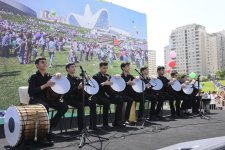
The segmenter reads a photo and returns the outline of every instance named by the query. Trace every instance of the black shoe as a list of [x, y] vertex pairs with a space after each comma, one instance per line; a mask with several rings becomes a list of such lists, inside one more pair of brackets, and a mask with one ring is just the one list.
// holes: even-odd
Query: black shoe
[[182, 118], [187, 119], [189, 118], [189, 116], [185, 114], [182, 114]]
[[39, 141], [37, 142], [44, 146], [50, 146], [48, 147], [53, 146], [54, 146], [54, 141], [52, 140], [52, 136], [49, 132], [49, 134], [47, 134], [45, 139]]
[[182, 116], [181, 113], [176, 113], [175, 119], [176, 118], [183, 118], [183, 114]]
[[172, 119], [176, 119], [176, 116], [174, 114], [169, 117]]
[[150, 121], [159, 121], [160, 119], [158, 117], [154, 116], [149, 116], [151, 117], [147, 119]]
[[79, 128], [78, 126], [78, 131], [81, 132], [85, 129], [83, 128]]
[[144, 119], [141, 118], [137, 119], [137, 122], [143, 122], [143, 120]]
[[119, 123], [113, 123], [113, 125], [112, 123], [113, 127], [125, 127], [126, 125], [127, 124]]
[[90, 131], [91, 130], [95, 130], [96, 131], [101, 130], [96, 126], [89, 126]]
[[108, 125], [110, 124], [103, 124], [102, 128], [107, 129], [111, 128], [112, 127]]
[[165, 118], [161, 116], [157, 115], [156, 117], [160, 120], [165, 120]]
[[184, 114], [188, 116], [193, 116], [193, 114], [189, 112], [185, 112]]
[[191, 112], [195, 115], [197, 115], [201, 112], [199, 111], [193, 111]]

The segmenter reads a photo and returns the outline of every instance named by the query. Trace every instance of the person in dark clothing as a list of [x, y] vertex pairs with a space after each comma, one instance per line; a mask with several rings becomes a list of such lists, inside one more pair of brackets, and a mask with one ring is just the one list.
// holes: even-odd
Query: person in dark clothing
[[[187, 109], [188, 109], [189, 105], [188, 107], [189, 104], [187, 103], [191, 100], [189, 100], [189, 96], [184, 94], [181, 89], [181, 91], [177, 91], [173, 90], [172, 89], [171, 87], [170, 93], [175, 97], [176, 103], [175, 105], [176, 109], [176, 113], [177, 117], [185, 117], [184, 115], [186, 114], [182, 113]], [[173, 72], [172, 70], [171, 76], [173, 81], [178, 81], [178, 72], [174, 70]], [[180, 80], [179, 82], [182, 84], [183, 84]], [[181, 103], [182, 101], [182, 105]]]
[[10, 41], [9, 32], [6, 32], [2, 39], [2, 43], [1, 44], [3, 51], [3, 57], [8, 58], [9, 58], [9, 53], [10, 45]]
[[[103, 127], [107, 128], [109, 127], [108, 122], [108, 112], [110, 108], [110, 105], [111, 103], [116, 105], [115, 115], [115, 119], [113, 123], [113, 126], [116, 127], [125, 126], [125, 125], [121, 123], [121, 117], [123, 105], [123, 101], [124, 100], [120, 99], [120, 96], [114, 93], [111, 88], [110, 85], [112, 85], [112, 83], [113, 82], [109, 81], [110, 77], [111, 76], [107, 74], [108, 67], [108, 63], [106, 62], [101, 62], [99, 65], [100, 71], [92, 77], [95, 79], [99, 85], [99, 90], [97, 94], [92, 96], [91, 99], [91, 101], [93, 101], [97, 103], [98, 104], [103, 105]], [[96, 125], [96, 121], [97, 119], [96, 114], [94, 114], [92, 120], [93, 118], [92, 126], [93, 124], [93, 128], [97, 128]]]
[[65, 66], [67, 73], [67, 79], [69, 80], [70, 84], [70, 89], [63, 97], [63, 99], [66, 104], [74, 107], [78, 109], [77, 110], [78, 116], [77, 114], [78, 122], [78, 130], [81, 131], [86, 127], [86, 125], [84, 119], [85, 119], [83, 115], [84, 111], [84, 107], [85, 106], [90, 106], [90, 118], [96, 114], [96, 103], [93, 102], [95, 101], [90, 101], [88, 100], [88, 96], [89, 95], [85, 94], [84, 105], [84, 106], [83, 106], [82, 102], [83, 98], [82, 88], [84, 88], [82, 84], [82, 79], [78, 78], [80, 77], [75, 76], [76, 67], [74, 63], [70, 63]]
[[198, 86], [197, 82], [200, 82], [195, 79], [194, 79], [191, 81], [193, 85], [193, 89], [192, 98], [193, 96], [192, 101], [192, 112], [195, 116], [196, 115], [200, 113], [200, 104], [202, 99], [201, 90], [202, 89], [198, 89], [197, 85]]
[[[123, 92], [122, 91], [121, 98], [126, 102], [127, 102], [125, 113], [125, 118], [126, 124], [130, 124], [129, 122], [130, 112], [132, 105], [133, 101], [135, 100], [140, 101], [141, 97], [137, 97], [136, 92], [132, 89], [132, 85], [134, 85], [133, 79], [135, 79], [130, 73], [130, 63], [126, 62], [127, 63], [122, 63], [120, 67], [121, 67], [122, 72], [121, 77], [125, 80], [126, 84], [126, 86]], [[139, 117], [143, 117], [140, 115], [142, 115], [140, 111], [139, 113]]]
[[163, 86], [158, 97], [158, 102], [156, 110], [156, 113], [157, 117], [161, 118], [161, 116], [159, 116], [160, 113], [163, 106], [163, 102], [167, 100], [169, 100], [169, 103], [171, 111], [171, 118], [175, 118], [175, 110], [174, 103], [175, 97], [167, 92], [167, 87], [173, 83], [174, 82], [169, 80], [164, 76], [165, 72], [165, 68], [162, 66], [158, 66], [157, 69], [158, 76], [157, 78], [161, 80], [163, 84]]
[[[182, 110], [183, 110], [183, 114], [188, 115], [188, 116], [192, 115], [189, 111], [188, 113], [188, 109], [192, 108], [192, 104], [194, 100], [194, 96], [191, 94], [186, 94], [182, 91], [184, 90], [181, 90], [181, 94], [185, 96], [187, 100], [186, 102], [185, 100], [185, 103]], [[188, 80], [188, 76], [185, 74], [181, 76], [181, 80], [180, 81], [182, 89], [186, 87], [187, 85], [191, 84], [191, 81]]]
[[[151, 86], [149, 82], [150, 82], [151, 78], [149, 76], [148, 67], [142, 67], [141, 66], [140, 71], [144, 78], [143, 81], [145, 82], [146, 86], [146, 88], [144, 92], [144, 100], [147, 100], [151, 102], [151, 104], [149, 116], [149, 120], [158, 120], [155, 115], [155, 110], [157, 99], [157, 98], [156, 94], [155, 94], [151, 92], [150, 91]], [[144, 104], [142, 99], [140, 102], [139, 111], [140, 111], [140, 115], [142, 115], [143, 117]], [[138, 94], [139, 97], [143, 96], [142, 95], [142, 93]]]
[[[57, 99], [53, 100], [48, 100], [47, 97], [47, 91], [50, 87], [54, 85], [54, 84], [55, 83], [50, 80], [52, 76], [46, 72], [47, 70], [47, 63], [46, 58], [38, 58], [35, 60], [35, 64], [38, 70], [35, 74], [31, 75], [31, 76], [28, 81], [29, 84], [28, 91], [30, 98], [29, 104], [42, 104], [46, 109], [48, 111], [50, 107], [56, 110], [57, 110], [57, 112], [55, 116], [51, 119], [50, 123], [50, 127], [56, 127], [57, 124], [63, 115], [67, 112], [68, 108], [68, 106], [64, 103], [59, 101], [61, 100]], [[61, 73], [57, 73], [54, 75], [58, 78], [60, 78], [61, 77]], [[50, 143], [53, 144], [53, 142], [49, 140]]]

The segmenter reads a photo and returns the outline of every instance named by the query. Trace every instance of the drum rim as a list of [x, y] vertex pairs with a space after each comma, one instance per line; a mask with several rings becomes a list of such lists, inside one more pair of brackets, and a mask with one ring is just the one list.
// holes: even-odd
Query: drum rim
[[161, 80], [159, 79], [152, 79], [148, 82], [151, 84], [152, 87], [151, 81], [153, 80], [157, 80], [155, 81], [160, 82], [160, 88], [155, 89], [155, 87], [156, 87], [158, 86], [153, 86], [152, 89], [157, 91], [162, 89], [163, 88], [163, 84]]
[[[19, 127], [20, 125], [19, 129], [20, 129], [18, 138], [16, 143], [13, 144], [15, 145], [9, 145], [13, 147], [14, 147], [18, 145], [22, 139], [21, 136], [22, 136], [22, 132], [23, 124], [21, 124], [21, 120], [22, 120], [21, 114], [17, 107], [18, 106], [13, 106], [13, 105], [9, 107], [6, 112], [7, 114], [8, 109], [11, 108], [15, 108], [16, 112], [17, 111], [20, 121], [19, 119], [20, 122]], [[5, 120], [4, 122], [4, 131], [5, 129]], [[7, 139], [6, 134], [5, 136], [8, 143], [9, 144], [8, 140]]]
[[185, 88], [182, 89], [185, 94], [187, 94], [185, 91], [185, 89], [192, 89], [190, 94], [187, 95], [189, 95], [193, 93], [193, 88], [191, 86], [193, 85], [190, 84], [186, 86], [188, 86], [189, 87]]
[[143, 82], [144, 88], [143, 89], [141, 88], [143, 90], [139, 91], [137, 91], [136, 92], [135, 87], [137, 84], [132, 85], [132, 88], [135, 92], [140, 93], [144, 92], [146, 88], [146, 86], [144, 82], [140, 79], [134, 79], [133, 82], [138, 81], [139, 82]]
[[111, 77], [110, 81], [112, 82], [113, 79], [120, 80], [121, 83], [122, 81], [122, 85], [123, 85], [121, 90], [118, 90], [113, 87], [113, 85], [111, 85], [111, 87], [114, 91], [118, 92], [122, 92], [126, 87], [126, 83], [124, 79], [122, 77], [118, 78], [114, 77]]
[[[181, 86], [180, 82], [177, 80], [173, 82], [175, 83], [172, 85], [171, 84], [172, 89], [178, 92], [181, 91]], [[180, 90], [178, 90], [174, 88], [176, 83], [178, 86], [179, 84], [179, 88]]]
[[[89, 78], [91, 79], [87, 81], [93, 80], [92, 81], [95, 85], [96, 87], [95, 88], [85, 85], [84, 84], [84, 88], [85, 92], [86, 92], [91, 95], [94, 95], [98, 93], [99, 89], [99, 85], [97, 81], [93, 78]], [[96, 89], [97, 87], [96, 93], [93, 94], [88, 92], [87, 90], [88, 86], [90, 88]], [[95, 84], [95, 83], [96, 83], [97, 84]]]
[[[54, 87], [56, 85], [51, 86], [51, 88], [55, 93], [59, 94], [63, 94], [67, 93], [70, 89], [70, 83], [68, 79], [66, 77], [62, 76], [59, 80], [63, 80], [67, 83], [64, 83], [64, 85], [68, 85], [68, 87], [65, 91], [61, 92], [63, 91], [56, 91]], [[49, 80], [55, 81], [56, 79], [56, 77], [54, 76]]]

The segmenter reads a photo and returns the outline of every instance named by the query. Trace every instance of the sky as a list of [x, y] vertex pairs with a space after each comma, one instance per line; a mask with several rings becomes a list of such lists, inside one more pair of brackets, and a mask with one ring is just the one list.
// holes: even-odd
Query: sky
[[[109, 16], [109, 21], [112, 27], [114, 27], [122, 29], [128, 32], [134, 37], [148, 40], [147, 39], [146, 14], [142, 13], [116, 5], [109, 5], [109, 3], [101, 2], [97, 0], [41, 0], [42, 2], [35, 0], [16, 0], [33, 9], [38, 15], [40, 18], [40, 12], [43, 10], [55, 11], [57, 16], [66, 16], [71, 13], [75, 13], [81, 15], [83, 15], [86, 4], [89, 4], [93, 13], [95, 13], [100, 9], [104, 8], [107, 9]], [[138, 30], [138, 34], [136, 33]]]
[[157, 51], [157, 65], [164, 65], [164, 57], [163, 50], [165, 46], [169, 44], [169, 36], [172, 30], [176, 29], [177, 27], [182, 26], [189, 24], [196, 23], [205, 26], [208, 33], [219, 32], [217, 31], [225, 30], [225, 0], [106, 0], [118, 5], [139, 11], [145, 13], [147, 16], [147, 25], [148, 33], [147, 31], [148, 41], [148, 45], [149, 49]]

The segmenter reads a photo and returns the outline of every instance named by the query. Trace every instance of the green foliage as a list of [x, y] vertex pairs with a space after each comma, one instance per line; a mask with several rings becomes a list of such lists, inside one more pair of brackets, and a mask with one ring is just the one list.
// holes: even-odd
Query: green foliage
[[219, 79], [225, 79], [225, 70], [223, 69], [224, 70], [220, 70], [216, 72], [216, 78]]
[[208, 77], [206, 76], [201, 76], [200, 81], [203, 82], [209, 81]]
[[[201, 82], [201, 83], [203, 87], [203, 89], [202, 90], [206, 92], [216, 90], [218, 90], [218, 88], [214, 85], [212, 81], [208, 81], [204, 82]], [[225, 85], [225, 80], [220, 80], [219, 82], [223, 85]]]
[[179, 73], [178, 76], [178, 80], [181, 80], [181, 76], [185, 75], [185, 73]]

